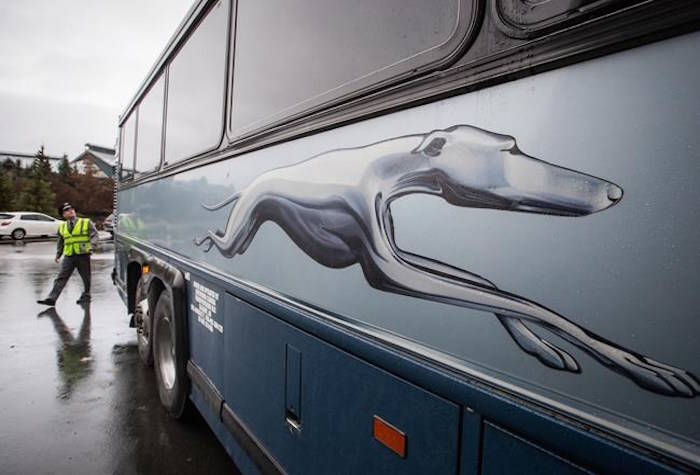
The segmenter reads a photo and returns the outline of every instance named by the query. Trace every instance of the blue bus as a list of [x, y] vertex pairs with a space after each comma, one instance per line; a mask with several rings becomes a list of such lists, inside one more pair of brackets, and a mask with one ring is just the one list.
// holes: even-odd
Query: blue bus
[[700, 2], [678, 0], [463, 0], [305, 1], [200, 0], [194, 4], [120, 118], [114, 280], [137, 334], [140, 357], [154, 372], [162, 405], [175, 418], [196, 407], [243, 473], [413, 473], [420, 474], [595, 473], [682, 473], [700, 471], [700, 321], [695, 313], [700, 306], [700, 92]]

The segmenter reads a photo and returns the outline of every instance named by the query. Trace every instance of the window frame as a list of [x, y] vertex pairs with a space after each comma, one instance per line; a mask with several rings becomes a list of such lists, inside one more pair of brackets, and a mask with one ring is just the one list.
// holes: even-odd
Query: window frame
[[[167, 99], [167, 67], [156, 73], [148, 87], [141, 95], [138, 102], [132, 112], [137, 114], [134, 129], [134, 152], [133, 168], [130, 175], [131, 179], [138, 178], [159, 172], [163, 166], [164, 158], [165, 115]], [[140, 109], [141, 105], [148, 95], [153, 89], [161, 78], [164, 80], [163, 89], [163, 103], [161, 107], [160, 147], [158, 164], [152, 169], [146, 170], [142, 172], [137, 172], [136, 165], [138, 162], [138, 136], [140, 113]]]
[[[423, 75], [446, 67], [461, 57], [462, 53], [470, 46], [482, 22], [482, 11], [479, 0], [458, 0], [458, 21], [454, 30], [446, 41], [427, 50], [399, 61], [311, 98], [287, 108], [273, 115], [238, 130], [232, 128], [233, 116], [235, 109], [233, 102], [233, 82], [236, 52], [235, 44], [238, 19], [237, 9], [239, 1], [235, 0], [235, 13], [232, 19], [236, 24], [228, 28], [234, 32], [229, 37], [228, 75], [229, 79], [226, 105], [228, 112], [226, 119], [226, 137], [229, 145], [246, 142], [269, 131], [277, 129], [287, 123], [308, 117], [313, 117], [325, 110], [374, 92], [380, 91]], [[436, 57], [427, 61], [423, 59], [427, 54], [436, 52]], [[358, 81], [362, 81], [360, 87], [353, 87]], [[384, 71], [387, 75], [379, 75], [380, 80], [375, 77]], [[322, 98], [319, 102], [312, 100]]]
[[[618, 6], [619, 0], [599, 0], [588, 3], [582, 0], [580, 4], [563, 8], [559, 3], [532, 4], [526, 0], [494, 0], [490, 2], [492, 16], [498, 29], [508, 36], [519, 39], [532, 39], [562, 28], [566, 26], [578, 23], [592, 15], [596, 17], [600, 11], [605, 11]], [[537, 13], [545, 13], [543, 17], [537, 18]]]
[[[227, 126], [228, 107], [229, 59], [232, 50], [230, 42], [234, 10], [236, 6], [234, 0], [210, 0], [202, 10], [195, 21], [189, 27], [186, 33], [179, 41], [176, 47], [168, 56], [164, 66], [166, 77], [164, 100], [164, 110], [161, 155], [162, 155], [160, 171], [166, 170], [180, 165], [219, 148], [224, 140], [225, 133]], [[226, 23], [225, 42], [223, 85], [222, 99], [223, 105], [221, 112], [221, 124], [216, 144], [192, 154], [183, 157], [173, 161], [168, 162], [165, 155], [167, 128], [167, 113], [170, 88], [170, 66], [187, 42], [197, 30], [210, 12], [219, 1], [228, 7], [228, 19]], [[149, 86], [149, 90], [158, 75], [154, 75]]]
[[[133, 168], [136, 158], [136, 149], [138, 130], [138, 108], [136, 105], [130, 112], [126, 119], [122, 122], [119, 128], [119, 159], [118, 161], [120, 165], [119, 170], [119, 182], [125, 182], [132, 181], [134, 178], [134, 172]], [[133, 130], [134, 136], [131, 170], [127, 169], [129, 171], [128, 175], [124, 175], [125, 172], [124, 167], [125, 164], [124, 159], [124, 146], [125, 144], [123, 138], [124, 130], [129, 121], [133, 116], [134, 122]]]

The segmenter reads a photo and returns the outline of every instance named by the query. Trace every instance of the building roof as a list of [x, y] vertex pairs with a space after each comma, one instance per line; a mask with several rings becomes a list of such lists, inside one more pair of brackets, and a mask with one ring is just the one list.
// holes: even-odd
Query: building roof
[[74, 162], [79, 161], [80, 159], [84, 158], [85, 154], [89, 153], [93, 156], [107, 163], [110, 167], [114, 165], [115, 161], [116, 155], [115, 149], [107, 147], [97, 145], [89, 143], [85, 143], [86, 150], [74, 159], [71, 161]]
[[115, 149], [113, 148], [97, 145], [96, 144], [86, 143], [85, 146], [88, 149], [94, 152], [98, 152], [103, 153], [110, 155], [115, 155]]
[[70, 162], [73, 163], [83, 160], [89, 156], [93, 157], [95, 165], [108, 177], [112, 177], [113, 173], [113, 167], [115, 163], [116, 155], [115, 150], [111, 148], [88, 143], [85, 143], [85, 150]]

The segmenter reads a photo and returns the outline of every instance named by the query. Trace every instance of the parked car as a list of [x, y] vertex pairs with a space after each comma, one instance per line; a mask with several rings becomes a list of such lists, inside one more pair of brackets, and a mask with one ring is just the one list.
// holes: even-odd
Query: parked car
[[103, 223], [103, 230], [107, 232], [109, 232], [112, 237], [114, 236], [114, 213], [112, 213], [106, 217]]
[[24, 211], [0, 212], [0, 237], [9, 236], [16, 240], [20, 240], [26, 237], [56, 236], [58, 233], [58, 228], [62, 221], [41, 213]]

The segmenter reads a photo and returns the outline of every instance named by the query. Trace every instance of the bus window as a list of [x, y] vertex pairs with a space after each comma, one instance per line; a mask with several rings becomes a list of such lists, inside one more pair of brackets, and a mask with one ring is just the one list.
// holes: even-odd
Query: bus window
[[136, 173], [141, 173], [155, 170], [160, 166], [161, 148], [164, 90], [164, 80], [162, 75], [146, 95], [139, 106], [138, 137], [136, 148], [136, 161], [134, 168]]
[[455, 0], [441, 0], [432, 2], [399, 0], [350, 2], [342, 0], [320, 0], [290, 3], [283, 0], [263, 2], [243, 0], [238, 2], [237, 15], [231, 126], [232, 135], [236, 136], [361, 89], [436, 62], [454, 51], [456, 40], [465, 35], [465, 17], [471, 16], [470, 2]]
[[121, 138], [120, 142], [121, 146], [121, 151], [119, 155], [121, 166], [121, 179], [125, 180], [131, 177], [134, 160], [136, 124], [136, 112], [132, 112], [128, 119], [124, 123], [121, 130]]
[[229, 1], [221, 0], [215, 4], [175, 56], [169, 67], [165, 151], [165, 163], [173, 163], [215, 147], [219, 144], [223, 133], [223, 114], [225, 86], [227, 31], [229, 15]]

